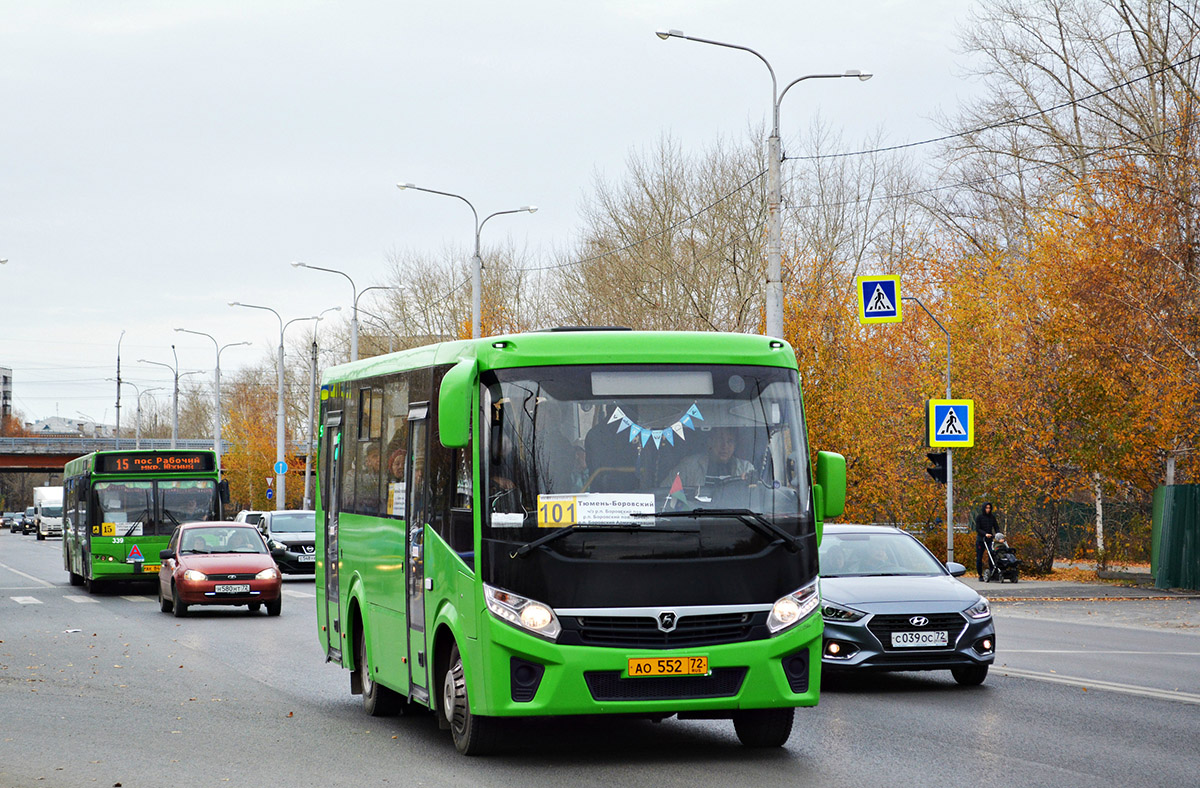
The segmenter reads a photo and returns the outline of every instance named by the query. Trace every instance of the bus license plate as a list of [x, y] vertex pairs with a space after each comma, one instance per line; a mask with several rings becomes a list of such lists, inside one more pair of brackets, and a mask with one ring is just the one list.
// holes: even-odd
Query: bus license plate
[[681, 675], [708, 675], [707, 657], [701, 656], [686, 656], [684, 657], [656, 658], [629, 658], [628, 663], [628, 677], [668, 676]]
[[948, 646], [948, 633], [944, 631], [930, 631], [926, 632], [906, 631], [904, 632], [892, 632], [892, 648], [899, 648], [908, 647], [912, 648]]
[[160, 571], [161, 565], [159, 564], [142, 564], [142, 573], [157, 573]]
[[215, 593], [226, 593], [230, 594], [247, 593], [251, 590], [249, 584], [217, 584], [214, 588]]

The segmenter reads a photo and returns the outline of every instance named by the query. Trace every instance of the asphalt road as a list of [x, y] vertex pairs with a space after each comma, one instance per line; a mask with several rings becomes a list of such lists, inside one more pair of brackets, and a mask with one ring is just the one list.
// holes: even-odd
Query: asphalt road
[[900, 785], [1045, 786], [1196, 786], [1200, 761], [1200, 599], [1120, 592], [1055, 588], [1022, 581], [1019, 598], [995, 602], [999, 649], [997, 663], [982, 688], [959, 688], [946, 673], [911, 673], [826, 680], [819, 708], [797, 711], [797, 727], [785, 749], [757, 752], [740, 747], [729, 722], [562, 719], [513, 723], [507, 752], [488, 758], [464, 758], [429, 715], [379, 719], [367, 717], [348, 689], [347, 673], [326, 663], [317, 645], [312, 580], [288, 579], [280, 618], [215, 607], [181, 620], [160, 613], [151, 593], [132, 588], [94, 597], [68, 585], [57, 539], [44, 542], [0, 532], [0, 788], [103, 786], [515, 786]]

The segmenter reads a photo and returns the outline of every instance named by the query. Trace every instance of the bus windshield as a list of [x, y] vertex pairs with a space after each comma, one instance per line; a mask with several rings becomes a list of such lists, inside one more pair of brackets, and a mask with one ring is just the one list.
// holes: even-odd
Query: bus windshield
[[[216, 484], [211, 480], [181, 480], [177, 481], [129, 481], [95, 482], [94, 488], [101, 514], [101, 522], [115, 524], [114, 534], [118, 536], [137, 536], [157, 534], [169, 534], [179, 522], [216, 519]], [[156, 487], [158, 498], [157, 506], [154, 499]]]
[[[800, 576], [815, 571], [815, 543], [797, 559], [796, 552], [804, 537], [814, 534], [806, 444], [796, 372], [784, 368], [737, 366], [612, 366], [596, 367], [543, 367], [492, 371], [482, 375], [486, 428], [483, 453], [485, 576], [498, 585], [555, 604], [583, 604], [579, 594], [558, 594], [550, 577], [582, 562], [691, 562], [699, 560], [770, 560], [799, 567]], [[560, 538], [546, 538], [553, 528], [565, 529]]]

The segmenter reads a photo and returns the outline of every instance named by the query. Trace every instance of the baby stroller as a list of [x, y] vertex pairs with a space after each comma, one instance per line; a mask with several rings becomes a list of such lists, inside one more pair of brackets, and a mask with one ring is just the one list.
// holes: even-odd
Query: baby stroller
[[984, 575], [984, 582], [1008, 580], [1016, 584], [1019, 579], [1019, 569], [1021, 562], [1016, 555], [1016, 550], [1008, 543], [1004, 533], [996, 533], [991, 541], [985, 542], [990, 564]]

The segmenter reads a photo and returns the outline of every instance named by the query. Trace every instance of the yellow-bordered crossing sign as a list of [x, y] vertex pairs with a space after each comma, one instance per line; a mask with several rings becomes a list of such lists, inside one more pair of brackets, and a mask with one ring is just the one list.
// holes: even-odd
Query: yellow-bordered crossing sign
[[970, 447], [974, 445], [974, 400], [928, 400], [926, 415], [928, 445], [932, 447]]
[[860, 323], [867, 324], [902, 322], [901, 300], [899, 276], [858, 276], [856, 280]]

